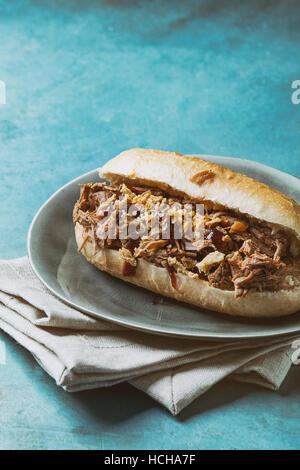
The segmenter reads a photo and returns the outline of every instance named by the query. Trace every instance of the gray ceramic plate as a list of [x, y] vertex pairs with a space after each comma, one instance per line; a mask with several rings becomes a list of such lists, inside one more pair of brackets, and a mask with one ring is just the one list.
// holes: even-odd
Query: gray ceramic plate
[[[254, 320], [232, 317], [191, 307], [182, 303], [158, 296], [144, 289], [133, 286], [98, 270], [87, 262], [83, 256], [77, 253], [73, 231], [72, 216], [73, 205], [78, 198], [79, 192], [78, 184], [99, 180], [96, 170], [81, 176], [61, 188], [43, 205], [36, 215], [31, 225], [28, 236], [28, 251], [31, 264], [35, 272], [43, 283], [57, 296], [69, 304], [95, 317], [99, 317], [128, 327], [158, 334], [203, 338], [233, 339], [262, 337], [300, 331], [300, 312], [288, 317], [270, 320]], [[246, 160], [222, 157], [205, 156], [205, 158], [251, 176], [281, 190], [300, 202], [299, 179], [260, 164]], [[154, 298], [158, 303], [153, 304]]]

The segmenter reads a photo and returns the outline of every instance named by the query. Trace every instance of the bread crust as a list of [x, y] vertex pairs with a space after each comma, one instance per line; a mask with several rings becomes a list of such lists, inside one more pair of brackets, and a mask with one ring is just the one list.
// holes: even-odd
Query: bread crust
[[211, 201], [215, 204], [225, 207], [284, 228], [290, 230], [300, 239], [300, 206], [292, 199], [280, 192], [260, 182], [222, 166], [194, 157], [183, 156], [179, 153], [137, 148], [123, 152], [106, 163], [99, 171], [101, 177], [117, 185], [123, 182], [135, 185], [144, 185], [162, 189], [175, 196], [187, 196], [198, 201]]
[[[300, 287], [296, 287], [291, 290], [283, 290], [276, 292], [250, 292], [244, 297], [236, 299], [233, 291], [221, 290], [209, 285], [206, 281], [191, 278], [181, 273], [176, 274], [176, 290], [172, 286], [169, 274], [165, 268], [159, 267], [143, 259], [138, 259], [136, 273], [131, 276], [124, 277], [122, 273], [124, 260], [119, 255], [118, 250], [97, 248], [94, 255], [92, 243], [88, 240], [83, 245], [81, 252], [87, 260], [99, 269], [123, 280], [165, 296], [203, 308], [237, 316], [257, 318], [271, 318], [291, 314], [300, 309]], [[75, 226], [75, 234], [78, 247], [82, 246], [84, 239], [84, 228], [78, 222]]]

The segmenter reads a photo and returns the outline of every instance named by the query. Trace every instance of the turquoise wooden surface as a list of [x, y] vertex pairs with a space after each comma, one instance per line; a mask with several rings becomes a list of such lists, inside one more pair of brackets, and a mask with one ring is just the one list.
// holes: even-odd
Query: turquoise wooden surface
[[[30, 222], [37, 209], [56, 189], [69, 180], [100, 165], [123, 149], [138, 146], [175, 150], [184, 153], [205, 153], [241, 157], [262, 162], [300, 177], [300, 106], [291, 103], [291, 82], [299, 78], [300, 4], [296, 1], [176, 1], [92, 0], [86, 1], [0, 0], [0, 79], [6, 83], [6, 105], [0, 105], [1, 219], [0, 257], [7, 259], [24, 255], [26, 251], [26, 234]], [[103, 390], [69, 394], [59, 389], [29, 354], [4, 334], [0, 332], [0, 448], [48, 448], [125, 449], [134, 448], [229, 449], [240, 448], [285, 449], [300, 448], [300, 366], [295, 366], [280, 391], [275, 392], [227, 381], [217, 386], [175, 418], [145, 395], [126, 384]]]

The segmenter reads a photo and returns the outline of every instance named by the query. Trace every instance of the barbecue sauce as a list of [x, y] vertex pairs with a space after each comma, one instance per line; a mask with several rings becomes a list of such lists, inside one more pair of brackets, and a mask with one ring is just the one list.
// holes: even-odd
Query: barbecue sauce
[[176, 276], [174, 267], [171, 266], [167, 263], [166, 267], [170, 276], [172, 286], [175, 290], [177, 288], [176, 285]]
[[199, 275], [199, 279], [207, 281], [208, 280], [208, 276], [204, 273], [203, 272], [199, 272], [198, 275]]
[[217, 249], [221, 249], [223, 244], [222, 237], [223, 239], [223, 234], [218, 230], [213, 228], [207, 237], [207, 239], [212, 240], [213, 244], [215, 245]]
[[132, 265], [126, 261], [124, 261], [123, 266], [123, 276], [125, 276], [125, 277], [134, 275], [136, 271], [136, 266]]
[[132, 255], [134, 252], [135, 248], [139, 246], [140, 241], [139, 239], [133, 240], [135, 239], [129, 239], [127, 243], [126, 242], [126, 247], [131, 253]]

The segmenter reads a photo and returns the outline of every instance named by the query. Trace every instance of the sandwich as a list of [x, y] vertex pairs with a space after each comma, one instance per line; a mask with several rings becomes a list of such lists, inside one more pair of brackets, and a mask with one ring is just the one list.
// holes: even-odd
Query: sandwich
[[145, 149], [134, 149], [123, 152], [108, 162], [98, 171], [102, 181], [81, 185], [80, 196], [74, 207], [73, 216], [78, 251], [97, 268], [123, 280], [162, 295], [199, 307], [227, 314], [248, 317], [276, 317], [294, 313], [300, 309], [300, 206], [286, 195], [258, 181], [219, 165], [198, 158], [181, 155], [177, 153]]

